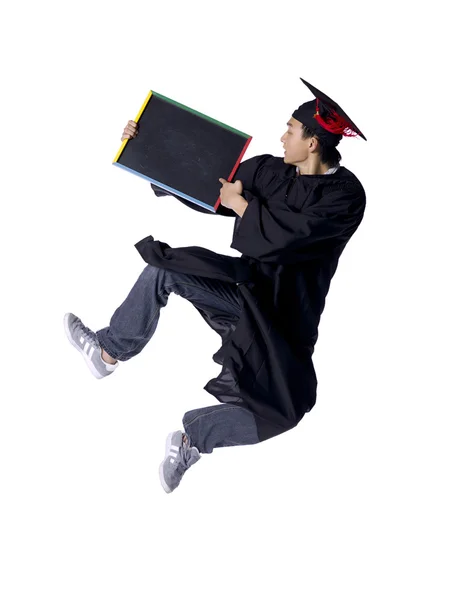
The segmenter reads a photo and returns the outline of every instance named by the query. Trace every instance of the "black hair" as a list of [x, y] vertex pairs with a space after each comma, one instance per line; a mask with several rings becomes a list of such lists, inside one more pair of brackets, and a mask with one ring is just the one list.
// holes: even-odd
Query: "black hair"
[[[318, 148], [320, 161], [324, 164], [328, 165], [330, 168], [338, 166], [341, 160], [341, 155], [335, 146], [332, 146], [324, 142], [320, 135], [305, 125], [303, 123], [303, 128], [302, 135], [303, 139], [308, 139], [312, 137], [316, 137], [319, 141]], [[343, 136], [339, 135], [338, 143], [340, 142]]]

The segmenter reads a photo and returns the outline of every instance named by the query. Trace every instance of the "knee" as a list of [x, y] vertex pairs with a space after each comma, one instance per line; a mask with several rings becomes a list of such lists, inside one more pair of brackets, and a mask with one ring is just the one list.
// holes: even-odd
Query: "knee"
[[176, 290], [177, 277], [177, 273], [165, 268], [151, 265], [147, 265], [141, 274], [140, 279], [141, 283], [146, 287], [149, 286], [153, 286], [157, 288], [161, 294], [164, 293], [168, 294], [174, 291], [178, 293]]
[[139, 285], [146, 289], [150, 287], [160, 287], [164, 280], [163, 273], [164, 270], [159, 268], [152, 265], [146, 265], [139, 277], [137, 283]]
[[152, 280], [160, 277], [163, 270], [161, 268], [148, 264], [143, 270], [140, 277], [143, 279], [148, 280]]

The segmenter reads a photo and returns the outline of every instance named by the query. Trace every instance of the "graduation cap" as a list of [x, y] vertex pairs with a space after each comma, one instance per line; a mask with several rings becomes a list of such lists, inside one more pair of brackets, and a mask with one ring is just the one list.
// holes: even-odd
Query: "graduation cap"
[[294, 112], [292, 116], [317, 133], [332, 145], [337, 145], [341, 138], [340, 136], [351, 137], [359, 136], [367, 141], [366, 137], [337, 103], [325, 94], [300, 77], [302, 82], [306, 85], [315, 97], [317, 99], [303, 104]]

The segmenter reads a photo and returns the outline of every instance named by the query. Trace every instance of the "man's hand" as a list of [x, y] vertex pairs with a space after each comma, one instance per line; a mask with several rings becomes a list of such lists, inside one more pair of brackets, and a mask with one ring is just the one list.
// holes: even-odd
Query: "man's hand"
[[222, 178], [219, 178], [220, 184], [221, 182], [223, 186], [220, 193], [221, 204], [227, 208], [233, 209], [238, 206], [241, 206], [242, 200], [246, 202], [241, 194], [242, 194], [243, 190], [243, 186], [242, 182], [238, 179], [235, 183], [231, 183], [226, 180]]
[[121, 140], [122, 142], [126, 139], [131, 139], [135, 138], [138, 133], [138, 125], [135, 121], [129, 120], [127, 125], [126, 125], [122, 134]]

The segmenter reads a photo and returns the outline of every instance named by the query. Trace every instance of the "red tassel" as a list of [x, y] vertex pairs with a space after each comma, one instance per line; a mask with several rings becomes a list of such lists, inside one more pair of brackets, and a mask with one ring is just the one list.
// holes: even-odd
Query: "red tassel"
[[352, 130], [348, 122], [344, 118], [337, 114], [334, 109], [330, 109], [330, 115], [323, 119], [319, 113], [318, 102], [318, 98], [316, 101], [316, 112], [314, 115], [314, 117], [321, 126], [326, 130], [332, 133], [342, 135], [348, 137], [353, 137], [358, 135], [358, 133]]

